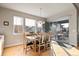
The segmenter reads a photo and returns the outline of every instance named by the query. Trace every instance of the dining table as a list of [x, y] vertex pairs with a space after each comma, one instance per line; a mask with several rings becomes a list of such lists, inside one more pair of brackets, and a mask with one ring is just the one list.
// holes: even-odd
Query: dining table
[[[42, 37], [46, 35], [46, 33], [42, 33], [44, 34], [31, 35], [25, 35], [25, 39], [23, 40], [28, 41], [30, 41], [34, 44], [32, 44], [33, 50], [34, 52], [39, 54], [40, 56], [41, 48], [39, 47], [43, 46], [39, 43], [42, 43], [40, 41], [42, 40], [43, 42], [44, 37]], [[27, 44], [29, 42], [25, 43]], [[46, 44], [45, 42], [44, 44]], [[37, 42], [38, 42], [38, 43], [37, 44]], [[38, 51], [37, 52], [37, 50], [38, 50]]]

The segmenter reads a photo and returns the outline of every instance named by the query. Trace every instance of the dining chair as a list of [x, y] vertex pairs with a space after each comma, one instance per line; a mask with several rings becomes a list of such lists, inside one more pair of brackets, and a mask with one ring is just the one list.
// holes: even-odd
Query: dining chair
[[47, 33], [46, 32], [46, 37], [45, 46], [46, 50], [50, 49], [51, 47], [51, 35]]
[[38, 42], [37, 47], [39, 55], [40, 55], [42, 51], [45, 51], [45, 34], [41, 34], [38, 40], [39, 44]]
[[29, 50], [30, 47], [32, 50], [33, 42], [28, 39], [27, 36], [30, 34], [26, 33], [24, 35], [24, 43], [23, 41], [24, 45], [24, 52], [26, 55]]

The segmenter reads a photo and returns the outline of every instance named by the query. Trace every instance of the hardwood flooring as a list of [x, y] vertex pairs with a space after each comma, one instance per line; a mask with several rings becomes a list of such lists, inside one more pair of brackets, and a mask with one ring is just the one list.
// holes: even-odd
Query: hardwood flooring
[[[30, 49], [28, 51], [26, 55], [25, 52], [23, 48], [23, 45], [17, 45], [19, 46], [9, 47], [4, 49], [3, 56], [39, 56], [39, 54], [34, 52], [34, 51]], [[49, 56], [49, 54], [50, 50], [46, 51], [40, 54], [43, 56]]]
[[[40, 56], [75, 56], [79, 56], [79, 50], [78, 49], [74, 47], [68, 48], [64, 48], [58, 44], [56, 43], [58, 42], [53, 41], [51, 44], [51, 50], [48, 50], [44, 52], [42, 52]], [[17, 46], [9, 47], [4, 49], [3, 56], [39, 56], [38, 53], [36, 53], [32, 50], [30, 48], [26, 55], [24, 52], [26, 51], [23, 49], [23, 45], [19, 45]], [[70, 54], [71, 55], [69, 55], [69, 54]]]

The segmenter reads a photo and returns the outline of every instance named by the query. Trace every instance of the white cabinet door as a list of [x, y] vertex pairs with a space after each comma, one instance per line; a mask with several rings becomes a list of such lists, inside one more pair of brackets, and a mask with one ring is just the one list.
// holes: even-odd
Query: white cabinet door
[[4, 43], [4, 35], [0, 35], [0, 57], [2, 55]]

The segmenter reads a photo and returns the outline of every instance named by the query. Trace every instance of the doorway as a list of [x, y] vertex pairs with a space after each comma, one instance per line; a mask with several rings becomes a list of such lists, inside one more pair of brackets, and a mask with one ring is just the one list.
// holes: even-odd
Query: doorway
[[69, 20], [64, 20], [60, 21], [52, 22], [51, 30], [54, 36], [54, 39], [51, 39], [55, 41], [60, 45], [65, 47], [64, 43], [65, 44], [69, 44]]

